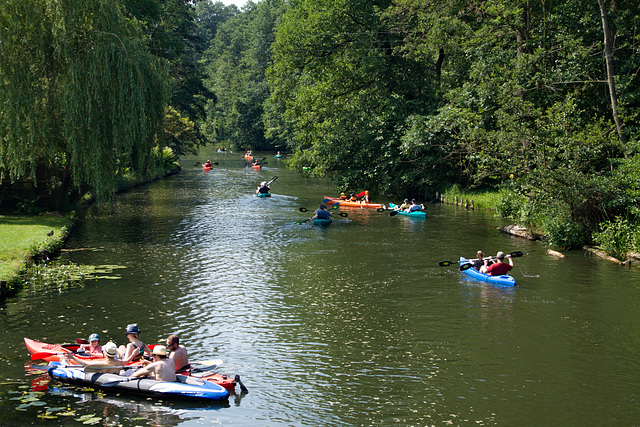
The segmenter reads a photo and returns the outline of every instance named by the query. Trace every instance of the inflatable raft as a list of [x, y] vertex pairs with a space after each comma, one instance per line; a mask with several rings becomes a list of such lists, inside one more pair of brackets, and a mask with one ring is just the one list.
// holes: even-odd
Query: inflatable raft
[[153, 397], [157, 397], [169, 399], [180, 399], [214, 401], [226, 400], [229, 396], [229, 391], [220, 385], [193, 376], [177, 375], [178, 381], [172, 382], [155, 380], [143, 378], [135, 378], [113, 374], [97, 373], [86, 373], [84, 369], [63, 367], [53, 365], [47, 371], [51, 378], [65, 383], [120, 392], [130, 393]]

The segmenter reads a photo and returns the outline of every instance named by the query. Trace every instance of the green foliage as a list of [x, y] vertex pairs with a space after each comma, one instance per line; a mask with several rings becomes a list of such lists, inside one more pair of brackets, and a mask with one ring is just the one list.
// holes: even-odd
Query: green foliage
[[627, 219], [619, 216], [612, 221], [605, 221], [600, 224], [600, 230], [593, 233], [593, 239], [598, 247], [610, 255], [620, 260], [626, 260], [628, 252], [640, 250], [640, 227]]
[[196, 131], [194, 122], [183, 116], [175, 109], [169, 106], [167, 109], [164, 120], [163, 131], [160, 141], [163, 145], [168, 147], [178, 156], [189, 154], [196, 154], [196, 149], [199, 143], [199, 139]]
[[0, 104], [4, 105], [0, 119], [0, 172], [14, 180], [29, 176], [35, 181], [37, 172], [44, 167], [57, 169], [62, 183], [73, 183], [78, 188], [90, 188], [101, 198], [108, 197], [116, 188], [115, 172], [120, 166], [144, 170], [164, 115], [166, 73], [163, 63], [148, 53], [143, 43], [143, 36], [135, 22], [125, 18], [117, 3], [105, 0], [71, 1], [47, 0], [6, 0], [0, 10]]

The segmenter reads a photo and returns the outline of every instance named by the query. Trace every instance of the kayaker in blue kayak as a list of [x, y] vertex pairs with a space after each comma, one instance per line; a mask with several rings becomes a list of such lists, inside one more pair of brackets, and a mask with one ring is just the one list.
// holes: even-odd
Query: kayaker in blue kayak
[[166, 343], [168, 348], [171, 352], [169, 358], [174, 361], [175, 367], [175, 371], [182, 371], [186, 370], [190, 368], [187, 351], [185, 346], [179, 344], [179, 337], [175, 334], [171, 334], [167, 339]]
[[481, 271], [481, 270], [485, 263], [485, 261], [487, 261], [489, 265], [493, 264], [493, 261], [491, 257], [485, 257], [485, 256], [484, 252], [479, 250], [478, 252], [477, 250], [477, 258], [475, 259], [470, 259], [469, 261], [473, 266], [476, 270]]
[[167, 354], [167, 348], [162, 345], [156, 345], [152, 352], [153, 362], [138, 370], [131, 375], [131, 377], [140, 378], [147, 377], [159, 381], [167, 381], [169, 382], [178, 381], [175, 373], [175, 365], [172, 359], [169, 358]]
[[410, 212], [419, 211], [424, 209], [424, 205], [420, 204], [417, 204], [416, 200], [412, 198], [410, 207], [408, 208], [408, 212]]
[[[488, 274], [492, 276], [497, 276], [506, 275], [513, 267], [513, 261], [511, 255], [509, 254], [505, 256], [504, 252], [500, 251], [496, 254], [497, 261], [493, 264], [489, 265], [489, 260], [485, 259], [484, 265], [480, 272]], [[508, 265], [505, 261], [505, 257], [508, 258]]]
[[310, 220], [319, 219], [330, 219], [332, 215], [333, 214], [327, 210], [325, 205], [321, 203], [320, 205], [319, 203], [319, 208], [314, 212], [314, 216], [311, 217]]
[[268, 185], [268, 183], [263, 181], [257, 189], [256, 194], [266, 194], [270, 192], [270, 188]]

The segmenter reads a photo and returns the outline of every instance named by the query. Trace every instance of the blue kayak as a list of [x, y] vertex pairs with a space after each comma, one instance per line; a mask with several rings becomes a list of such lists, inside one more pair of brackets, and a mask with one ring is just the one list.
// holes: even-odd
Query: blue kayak
[[271, 197], [271, 193], [256, 193], [256, 197], [264, 198], [267, 197]]
[[423, 210], [410, 212], [399, 210], [399, 206], [394, 204], [390, 202], [389, 205], [389, 209], [393, 210], [398, 213], [396, 214], [398, 215], [402, 215], [414, 218], [422, 218], [422, 219], [426, 218], [426, 214]]
[[330, 218], [326, 219], [322, 219], [318, 218], [320, 219], [314, 219], [313, 222], [315, 225], [326, 226], [330, 225], [332, 223], [332, 219]]
[[487, 274], [481, 273], [473, 267], [462, 269], [463, 266], [471, 263], [464, 257], [460, 257], [460, 262], [461, 272], [474, 279], [475, 280], [482, 281], [498, 285], [507, 286], [516, 286], [516, 279], [509, 275], [493, 276]]
[[172, 382], [155, 380], [144, 378], [135, 378], [113, 374], [93, 372], [87, 373], [80, 367], [62, 367], [57, 364], [50, 367], [47, 372], [52, 378], [65, 383], [101, 389], [169, 399], [178, 399], [214, 401], [226, 400], [229, 396], [228, 390], [217, 384], [199, 378], [183, 375], [176, 375], [178, 381]]

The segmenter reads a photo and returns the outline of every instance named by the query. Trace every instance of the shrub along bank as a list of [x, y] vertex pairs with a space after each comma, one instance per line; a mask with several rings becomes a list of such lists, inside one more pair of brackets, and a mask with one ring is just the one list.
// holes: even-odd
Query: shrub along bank
[[531, 203], [529, 199], [505, 187], [499, 189], [467, 191], [461, 189], [457, 186], [452, 186], [442, 194], [448, 200], [473, 200], [475, 209], [489, 209], [495, 211], [497, 216], [508, 219], [525, 228], [532, 234], [542, 236], [543, 240], [554, 246], [568, 249], [582, 247], [586, 242], [594, 246], [610, 256], [622, 261], [629, 259], [637, 259], [640, 252], [640, 226], [631, 220], [620, 216], [600, 223], [598, 228], [585, 231], [578, 223], [570, 221], [562, 212], [555, 212], [559, 208], [552, 206], [541, 207]]

